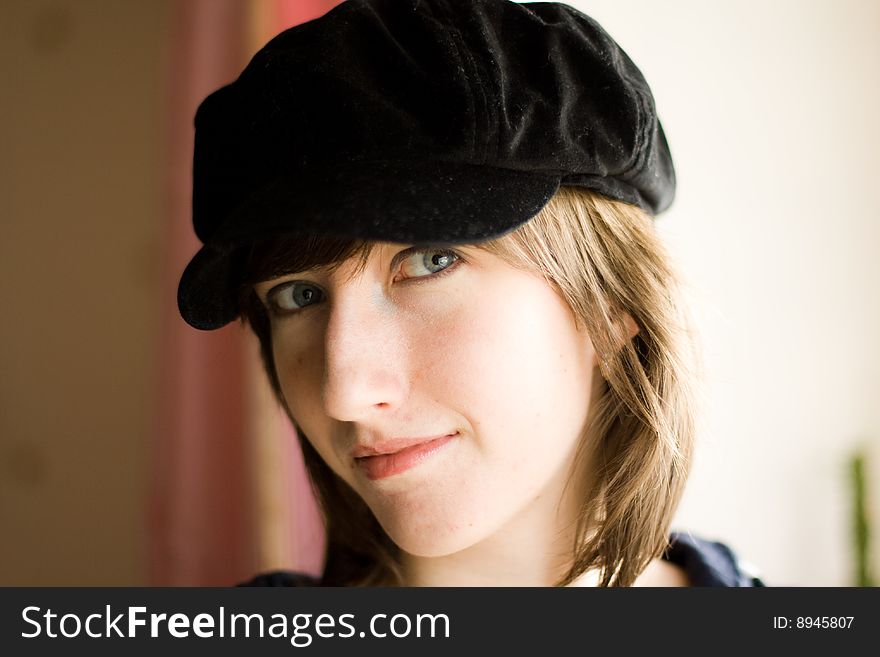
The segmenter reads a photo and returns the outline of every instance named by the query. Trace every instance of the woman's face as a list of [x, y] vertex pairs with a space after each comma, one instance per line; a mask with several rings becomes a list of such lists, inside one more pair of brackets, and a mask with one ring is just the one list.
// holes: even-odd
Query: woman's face
[[416, 556], [443, 556], [473, 546], [548, 500], [558, 501], [588, 412], [595, 361], [591, 341], [577, 328], [569, 307], [541, 277], [514, 268], [498, 257], [474, 247], [416, 248], [381, 242], [375, 246], [362, 272], [349, 260], [332, 273], [317, 268], [260, 283], [256, 290], [270, 312], [275, 366], [290, 414], [331, 469], [361, 495], [387, 533], [404, 550]]

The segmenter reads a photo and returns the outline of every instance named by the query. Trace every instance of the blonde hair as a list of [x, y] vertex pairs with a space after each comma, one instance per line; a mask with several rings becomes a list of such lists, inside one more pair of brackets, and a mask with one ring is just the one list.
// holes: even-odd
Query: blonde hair
[[[537, 216], [509, 235], [485, 246], [512, 264], [540, 273], [558, 290], [590, 337], [599, 360], [602, 388], [592, 401], [588, 423], [581, 441], [577, 465], [586, 483], [577, 531], [572, 567], [558, 584], [566, 585], [588, 570], [600, 569], [600, 586], [628, 586], [667, 547], [669, 529], [689, 473], [696, 430], [699, 362], [693, 326], [683, 305], [679, 279], [649, 216], [639, 208], [577, 188], [562, 187]], [[637, 325], [638, 333], [631, 339], [627, 316]]]
[[[509, 265], [542, 275], [569, 305], [577, 323], [589, 334], [598, 359], [601, 379], [593, 397], [570, 480], [582, 494], [570, 569], [556, 584], [567, 585], [588, 571], [598, 571], [600, 586], [630, 586], [653, 559], [661, 555], [668, 545], [671, 520], [682, 495], [690, 467], [696, 430], [699, 360], [694, 328], [683, 304], [680, 282], [650, 218], [639, 208], [580, 188], [562, 187], [537, 215], [511, 233], [477, 246], [504, 259]], [[360, 497], [327, 466], [300, 431], [306, 464], [323, 511], [328, 537], [324, 583], [356, 585], [403, 584], [398, 551]], [[284, 403], [275, 373], [269, 328], [262, 305], [244, 289], [243, 314], [260, 339], [265, 367], [279, 400]], [[364, 259], [371, 244], [317, 239], [311, 243], [310, 262], [336, 262], [357, 255]], [[276, 241], [272, 246], [252, 251], [249, 267], [251, 282], [280, 269], [270, 253], [289, 254], [292, 250]], [[632, 339], [629, 318], [639, 329]]]

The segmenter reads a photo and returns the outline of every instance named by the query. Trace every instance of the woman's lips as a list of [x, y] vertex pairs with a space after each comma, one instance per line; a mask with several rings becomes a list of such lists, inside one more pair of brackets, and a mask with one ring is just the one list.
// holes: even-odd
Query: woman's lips
[[391, 453], [376, 454], [365, 456], [355, 456], [355, 461], [369, 479], [374, 480], [386, 478], [406, 471], [439, 451], [453, 439], [457, 437], [457, 433], [417, 443]]

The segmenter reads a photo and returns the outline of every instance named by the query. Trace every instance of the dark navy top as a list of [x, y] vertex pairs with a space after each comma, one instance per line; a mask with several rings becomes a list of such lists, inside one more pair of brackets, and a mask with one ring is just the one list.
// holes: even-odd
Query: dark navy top
[[[724, 543], [698, 538], [687, 532], [672, 532], [669, 547], [662, 558], [682, 568], [686, 573], [692, 587], [766, 587], [753, 565], [739, 560], [731, 549]], [[319, 586], [319, 579], [308, 574], [286, 571], [275, 571], [259, 575], [239, 586]]]
[[756, 568], [751, 564], [738, 558], [731, 549], [723, 543], [699, 538], [687, 532], [672, 532], [670, 540], [671, 544], [662, 557], [668, 561], [682, 568], [686, 573], [692, 587], [762, 587], [766, 586]]

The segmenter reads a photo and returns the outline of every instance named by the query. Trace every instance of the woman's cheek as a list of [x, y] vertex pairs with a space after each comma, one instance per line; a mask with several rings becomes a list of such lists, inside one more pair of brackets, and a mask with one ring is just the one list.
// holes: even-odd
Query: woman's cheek
[[341, 472], [329, 441], [330, 433], [329, 419], [324, 412], [321, 397], [321, 387], [322, 373], [320, 362], [315, 357], [323, 352], [309, 347], [305, 342], [287, 341], [280, 349], [277, 345], [274, 351], [275, 365], [281, 391], [291, 416], [300, 427], [305, 435], [300, 438], [307, 439], [323, 459], [334, 471]]

